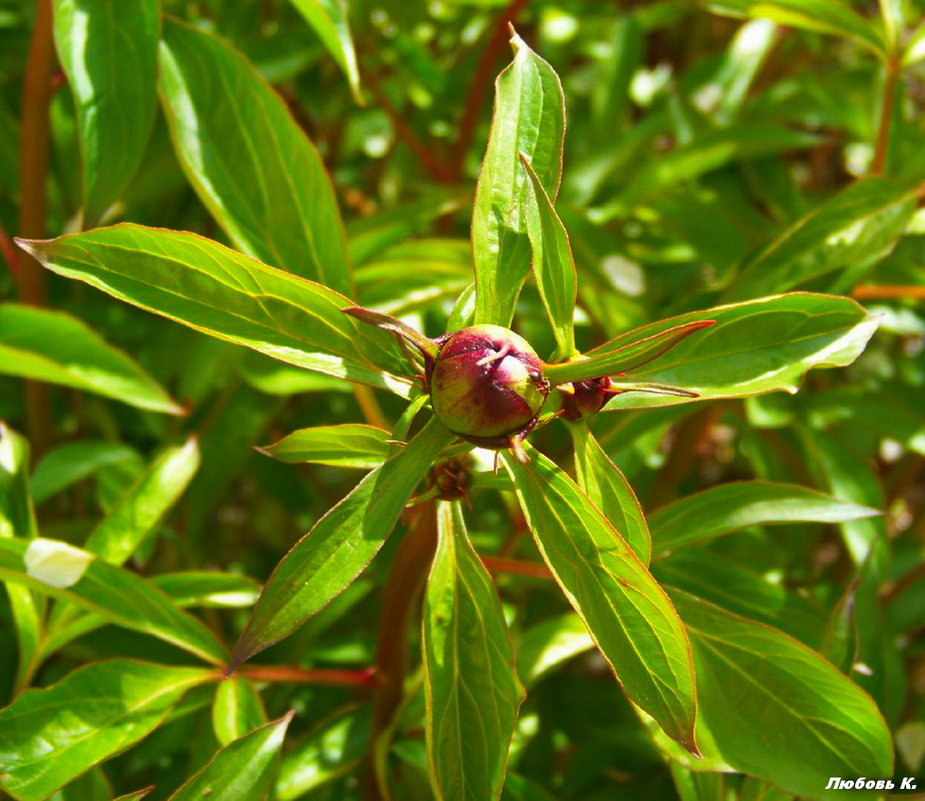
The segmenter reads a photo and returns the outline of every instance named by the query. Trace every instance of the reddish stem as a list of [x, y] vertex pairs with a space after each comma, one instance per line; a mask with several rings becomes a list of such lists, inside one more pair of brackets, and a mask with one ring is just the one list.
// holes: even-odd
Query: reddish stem
[[314, 684], [333, 686], [377, 687], [380, 683], [375, 666], [359, 670], [327, 669], [307, 669], [296, 666], [243, 666], [238, 671], [250, 679], [260, 681], [287, 683]]
[[[55, 60], [52, 29], [52, 13], [51, 0], [39, 0], [34, 28], [30, 44], [23, 87], [21, 112], [20, 167], [20, 187], [21, 203], [19, 221], [19, 235], [25, 238], [42, 238], [45, 234], [46, 206], [46, 182], [48, 166], [50, 135], [50, 104], [52, 93], [52, 74]], [[36, 456], [42, 455], [51, 444], [52, 413], [48, 385], [40, 382], [26, 381], [27, 425], [33, 451]], [[18, 270], [13, 273], [20, 300], [26, 304], [42, 307], [47, 304], [47, 276], [41, 265], [26, 253], [18, 261]]]
[[509, 573], [545, 579], [549, 579], [554, 576], [546, 565], [503, 557], [482, 555], [481, 560], [485, 567], [493, 573]]
[[855, 287], [852, 291], [852, 296], [861, 299], [889, 299], [910, 298], [925, 299], [925, 286], [909, 285], [882, 286], [864, 285], [860, 285]]
[[457, 129], [457, 133], [450, 159], [450, 172], [452, 182], [457, 182], [461, 179], [466, 155], [472, 143], [484, 100], [495, 74], [495, 66], [510, 35], [509, 28], [518, 15], [526, 6], [529, 0], [512, 0], [495, 22], [492, 34], [477, 64], [464, 104], [462, 113]]
[[900, 71], [900, 66], [897, 54], [891, 53], [886, 63], [886, 73], [884, 85], [884, 90], [879, 121], [874, 155], [871, 170], [872, 174], [882, 174], [885, 168], [893, 110], [894, 100], [896, 92], [896, 84]]
[[422, 141], [391, 102], [371, 75], [367, 75], [364, 82], [373, 95], [376, 102], [389, 118], [396, 131], [397, 136], [405, 143], [418, 159], [427, 172], [437, 181], [441, 183], [453, 183], [452, 171], [434, 155], [433, 148]]

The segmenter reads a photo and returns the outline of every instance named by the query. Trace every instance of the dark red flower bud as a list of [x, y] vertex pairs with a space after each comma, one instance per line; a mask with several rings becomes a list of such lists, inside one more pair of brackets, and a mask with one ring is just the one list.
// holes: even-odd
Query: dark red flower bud
[[614, 393], [610, 390], [611, 380], [608, 376], [604, 376], [570, 383], [571, 391], [562, 389], [562, 417], [573, 421], [597, 413]]
[[445, 426], [462, 438], [484, 447], [500, 449], [510, 447], [512, 438], [521, 438], [532, 429], [549, 391], [549, 384], [542, 376], [542, 362], [527, 341], [508, 329], [493, 325], [477, 325], [454, 332], [445, 338], [428, 372], [427, 379], [435, 415]]

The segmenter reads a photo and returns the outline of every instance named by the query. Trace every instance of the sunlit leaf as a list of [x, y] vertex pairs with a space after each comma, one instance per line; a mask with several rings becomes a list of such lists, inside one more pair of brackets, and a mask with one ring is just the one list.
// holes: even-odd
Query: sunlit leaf
[[902, 234], [916, 207], [916, 198], [921, 177], [917, 175], [914, 180], [901, 180], [891, 177], [871, 177], [853, 183], [829, 200], [813, 209], [786, 229], [755, 256], [741, 266], [740, 273], [727, 292], [725, 300], [740, 300], [794, 289], [817, 277], [845, 267], [853, 267], [882, 258], [890, 252]]
[[371, 470], [381, 464], [387, 458], [389, 433], [373, 426], [360, 424], [346, 424], [333, 426], [322, 426], [297, 430], [275, 444], [260, 448], [263, 452], [286, 463], [310, 463]]
[[369, 704], [338, 712], [322, 722], [288, 753], [284, 756], [275, 787], [275, 796], [281, 801], [292, 801], [327, 783], [331, 782], [353, 769], [367, 754], [371, 723], [371, 712]]
[[316, 150], [280, 99], [239, 52], [214, 35], [167, 17], [160, 51], [160, 93], [180, 161], [200, 196], [237, 247], [260, 261], [322, 283], [346, 295], [353, 294], [345, 234], [331, 181]]
[[290, 712], [282, 718], [267, 724], [234, 741], [217, 752], [207, 765], [170, 796], [170, 801], [198, 801], [207, 797], [211, 801], [234, 801], [263, 798], [273, 781], [278, 767], [281, 750], [286, 730], [295, 712]]
[[883, 55], [887, 49], [882, 29], [879, 25], [861, 16], [847, 4], [832, 0], [708, 0], [707, 6], [717, 13], [740, 15], [771, 19], [782, 24], [849, 39], [867, 48], [877, 55]]
[[0, 304], [0, 373], [38, 380], [76, 388], [113, 398], [139, 408], [174, 414], [183, 414], [183, 409], [126, 354], [107, 343], [83, 321], [64, 313], [26, 305]]
[[128, 571], [102, 561], [93, 554], [62, 542], [39, 538], [28, 542], [10, 539], [0, 539], [0, 579], [29, 587], [54, 597], [66, 600], [86, 610], [97, 613], [109, 622], [155, 636], [211, 662], [221, 664], [226, 660], [225, 650], [210, 631], [199, 621], [178, 609], [165, 594], [143, 579]]
[[573, 321], [577, 292], [577, 275], [567, 232], [539, 178], [526, 158], [521, 156], [523, 167], [529, 178], [526, 210], [528, 235], [532, 250], [532, 265], [538, 288], [555, 336], [559, 358], [569, 358], [575, 354], [574, 329]]
[[[27, 440], [0, 421], [0, 538], [18, 538], [24, 540], [33, 540], [37, 535], [36, 522], [29, 491], [28, 472], [29, 447]], [[41, 637], [42, 619], [40, 608], [28, 587], [7, 584], [5, 588], [8, 597], [15, 630], [17, 650], [17, 666], [14, 687], [20, 690], [28, 680], [35, 666]]]
[[243, 676], [234, 676], [223, 679], [218, 686], [212, 709], [212, 717], [213, 729], [220, 744], [226, 746], [267, 722], [266, 715], [259, 693], [249, 679]]
[[353, 41], [349, 30], [346, 0], [291, 0], [319, 36], [325, 47], [334, 58], [346, 76], [355, 99], [362, 103], [360, 88], [360, 79]]
[[519, 160], [521, 152], [527, 157], [549, 197], [555, 199], [561, 178], [564, 129], [564, 99], [559, 79], [549, 64], [538, 56], [515, 34], [512, 40], [515, 60], [498, 76], [491, 133], [477, 184], [472, 225], [472, 238], [476, 280], [476, 322], [509, 325], [520, 290], [529, 270], [530, 248], [527, 233], [527, 177]]
[[93, 530], [84, 545], [85, 549], [111, 564], [123, 564], [146, 541], [166, 513], [172, 508], [192, 479], [201, 462], [196, 438], [190, 437], [185, 444], [168, 448], [156, 458], [138, 480], [116, 504], [99, 526]]
[[[740, 397], [779, 390], [796, 392], [803, 375], [814, 367], [844, 366], [853, 362], [865, 347], [877, 324], [859, 305], [847, 298], [811, 293], [791, 293], [686, 314], [647, 325], [626, 333], [587, 353], [592, 367], [583, 362], [575, 362], [590, 373], [597, 359], [609, 361], [611, 352], [633, 343], [694, 322], [712, 320], [715, 324], [680, 342], [666, 354], [629, 372], [628, 379], [665, 384], [694, 392], [700, 399]], [[685, 397], [627, 392], [610, 400], [604, 410], [670, 405], [692, 401]]]
[[303, 538], [298, 541], [278, 565], [269, 579], [234, 652], [231, 666], [237, 666], [255, 654], [287, 636], [344, 590], [357, 577], [376, 554], [394, 527], [409, 497], [440, 451], [455, 438], [435, 420], [431, 420], [424, 429], [392, 458], [371, 472], [339, 503], [328, 511]]
[[456, 801], [496, 799], [501, 791], [510, 742], [523, 691], [513, 667], [513, 657], [506, 623], [492, 580], [469, 541], [459, 505], [442, 502], [438, 507], [438, 546], [427, 584], [423, 623], [423, 655], [427, 710], [426, 727], [429, 762], [433, 770], [432, 781], [437, 798]]
[[144, 737], [160, 723], [185, 692], [196, 685], [217, 678], [212, 671], [199, 668], [177, 667], [127, 660], [112, 660], [88, 665], [75, 671], [48, 689], [30, 689], [19, 696], [13, 704], [0, 712], [0, 785], [15, 798], [24, 801], [38, 801], [101, 761], [116, 754]]
[[649, 564], [652, 548], [652, 542], [646, 520], [639, 502], [629, 482], [603, 449], [586, 424], [579, 422], [569, 427], [574, 446], [577, 484], [633, 549], [637, 557], [645, 564]]
[[778, 524], [796, 522], [837, 523], [880, 515], [877, 510], [797, 485], [756, 481], [745, 481], [723, 484], [688, 496], [656, 510], [648, 516], [655, 551], [660, 554], [755, 525]]
[[57, 51], [75, 101], [82, 159], [84, 212], [86, 222], [95, 223], [112, 203], [118, 199], [142, 160], [156, 113], [157, 48], [160, 29], [160, 11], [158, 0], [138, 0], [127, 5], [115, 0], [54, 0], [54, 28]]
[[[701, 715], [709, 726], [724, 757], [735, 769], [767, 780], [801, 796], [823, 799], [843, 797], [844, 791], [825, 789], [830, 777], [888, 777], [892, 775], [892, 741], [881, 714], [869, 696], [815, 652], [773, 628], [737, 616], [678, 591], [671, 594], [691, 636], [697, 670]], [[855, 791], [856, 797], [873, 798], [876, 793]]]
[[527, 450], [532, 460], [527, 466], [512, 458], [502, 457], [515, 483], [520, 505], [542, 554], [571, 604], [582, 618], [604, 656], [613, 667], [626, 694], [659, 722], [667, 734], [693, 751], [697, 750], [693, 737], [696, 702], [693, 667], [687, 636], [671, 602], [625, 541], [574, 482], [549, 459], [531, 448]]
[[344, 315], [340, 310], [352, 304], [347, 298], [326, 287], [273, 268], [238, 253], [215, 242], [193, 234], [125, 224], [45, 241], [19, 242], [55, 273], [84, 281], [120, 299], [222, 339], [243, 345], [299, 367], [376, 386], [383, 386], [405, 396], [410, 392], [410, 381], [393, 374], [404, 371], [405, 359], [393, 337]]

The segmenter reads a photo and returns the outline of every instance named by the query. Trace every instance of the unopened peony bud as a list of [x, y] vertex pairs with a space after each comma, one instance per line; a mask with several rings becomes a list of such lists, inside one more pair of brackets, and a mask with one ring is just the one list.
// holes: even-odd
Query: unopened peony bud
[[506, 328], [493, 325], [477, 325], [454, 332], [445, 338], [427, 375], [435, 415], [448, 428], [459, 436], [480, 446], [499, 449], [509, 447], [532, 429], [549, 391], [549, 384], [542, 376], [542, 361], [526, 340]]
[[571, 383], [570, 390], [562, 389], [562, 417], [573, 421], [597, 413], [614, 393], [610, 390], [611, 380], [607, 375], [603, 377], [588, 379]]

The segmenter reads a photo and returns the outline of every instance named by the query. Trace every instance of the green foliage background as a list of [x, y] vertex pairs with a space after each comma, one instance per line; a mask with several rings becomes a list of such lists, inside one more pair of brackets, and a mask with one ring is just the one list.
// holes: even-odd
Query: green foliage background
[[[216, 798], [567, 801], [833, 798], [829, 778], [873, 780], [863, 798], [922, 770], [925, 501], [925, 211], [925, 21], [920, 0], [795, 0], [690, 2], [287, 0], [8, 0], [0, 5], [0, 574], [0, 786], [15, 799], [74, 801], [121, 798]], [[339, 312], [354, 303], [397, 317], [432, 338], [475, 321], [510, 325], [536, 347], [556, 383], [609, 374], [623, 391], [588, 421], [542, 425], [530, 437], [528, 464], [471, 450], [430, 418], [410, 357], [394, 337]]]

